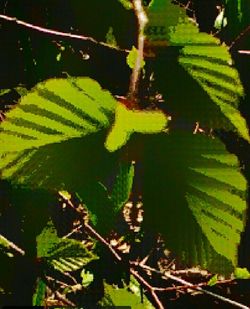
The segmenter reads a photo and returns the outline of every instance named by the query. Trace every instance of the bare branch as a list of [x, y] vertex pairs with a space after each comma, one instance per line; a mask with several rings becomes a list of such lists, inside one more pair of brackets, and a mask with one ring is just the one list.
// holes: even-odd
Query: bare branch
[[153, 298], [158, 306], [159, 309], [164, 309], [164, 307], [162, 303], [159, 298], [155, 292], [156, 288], [152, 287], [143, 277], [138, 274], [138, 272], [131, 268], [130, 267], [130, 272], [137, 280], [139, 282], [145, 286], [151, 294]]
[[146, 265], [141, 265], [139, 264], [140, 267], [145, 269], [162, 275], [167, 278], [180, 283], [190, 288], [191, 289], [202, 292], [203, 293], [211, 296], [221, 301], [239, 308], [245, 309], [249, 309], [250, 308], [240, 303], [212, 292], [204, 289], [199, 286], [195, 286], [191, 283], [185, 280], [180, 278], [173, 275], [168, 271], [159, 271]]
[[43, 27], [39, 26], [20, 20], [15, 17], [12, 17], [5, 15], [0, 14], [0, 19], [2, 19], [8, 21], [13, 22], [24, 27], [44, 33], [55, 36], [80, 40], [84, 41], [88, 41], [96, 45], [100, 45], [105, 47], [119, 51], [127, 52], [128, 54], [129, 50], [120, 48], [106, 43], [104, 42], [100, 42], [91, 37], [76, 34], [65, 32], [60, 31]]
[[250, 55], [250, 50], [238, 50], [238, 52], [239, 54]]
[[9, 240], [2, 235], [0, 235], [0, 243], [1, 241], [5, 243], [6, 243], [7, 247], [9, 247], [9, 248], [14, 250], [16, 252], [24, 256], [25, 255], [25, 251]]
[[230, 52], [239, 42], [244, 36], [250, 32], [250, 25], [244, 29], [236, 38], [231, 44], [229, 47]]

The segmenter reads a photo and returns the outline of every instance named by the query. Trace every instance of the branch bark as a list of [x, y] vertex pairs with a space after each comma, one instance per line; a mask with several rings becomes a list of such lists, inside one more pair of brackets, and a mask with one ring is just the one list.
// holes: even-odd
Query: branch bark
[[137, 47], [138, 53], [137, 57], [136, 62], [131, 75], [129, 88], [128, 97], [129, 100], [136, 105], [137, 96], [138, 90], [138, 86], [140, 78], [141, 70], [141, 64], [143, 60], [144, 43], [145, 41], [144, 30], [148, 20], [147, 16], [143, 7], [142, 2], [141, 0], [133, 0], [133, 4], [134, 10], [138, 23], [138, 40]]
[[39, 26], [20, 20], [15, 17], [11, 17], [6, 15], [0, 14], [0, 19], [7, 20], [5, 21], [13, 22], [19, 25], [36, 31], [54, 36], [57, 36], [67, 38], [75, 39], [83, 41], [88, 41], [96, 45], [100, 45], [105, 47], [108, 48], [129, 53], [129, 50], [120, 48], [106, 43], [104, 42], [100, 42], [91, 37], [65, 32], [60, 31], [43, 27]]

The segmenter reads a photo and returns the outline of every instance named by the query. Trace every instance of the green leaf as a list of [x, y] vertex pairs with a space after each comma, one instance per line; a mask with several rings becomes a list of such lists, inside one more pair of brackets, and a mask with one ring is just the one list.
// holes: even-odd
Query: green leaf
[[2, 96], [10, 92], [12, 90], [10, 89], [0, 89], [0, 96]]
[[118, 213], [121, 209], [121, 208], [128, 199], [129, 198], [133, 182], [134, 173], [134, 169], [133, 165], [129, 162], [120, 162], [116, 168], [115, 164], [112, 171], [116, 173], [113, 184], [109, 190], [103, 183], [99, 182], [90, 182], [80, 189], [77, 192], [78, 197], [82, 203], [86, 206], [89, 212], [91, 222], [95, 227], [97, 231], [103, 235], [110, 231], [110, 230], [113, 225]]
[[61, 60], [62, 53], [61, 52], [57, 54], [56, 59], [58, 62]]
[[213, 286], [217, 284], [218, 280], [218, 276], [216, 273], [215, 275], [211, 277], [212, 278], [208, 281], [207, 285], [208, 283], [208, 286]]
[[250, 274], [248, 270], [246, 269], [248, 268], [236, 268], [234, 272], [234, 275], [236, 279], [250, 279]]
[[82, 282], [83, 287], [85, 288], [89, 286], [93, 281], [94, 280], [94, 276], [91, 272], [87, 271], [84, 268], [81, 272]]
[[173, 31], [178, 23], [186, 18], [185, 11], [180, 9], [177, 5], [172, 4], [171, 0], [153, 0], [150, 4], [147, 10], [148, 16], [149, 21], [146, 27], [145, 31], [148, 41], [150, 45], [168, 46], [170, 42], [170, 37], [171, 31]]
[[[167, 45], [169, 46], [159, 59], [156, 60], [155, 73], [156, 85], [159, 91], [164, 95], [166, 103], [166, 107], [173, 119], [178, 118], [185, 119], [193, 124], [198, 120], [203, 127], [234, 130], [241, 136], [248, 141], [250, 141], [249, 133], [245, 119], [241, 115], [237, 108], [240, 99], [243, 95], [243, 88], [240, 81], [238, 73], [231, 65], [232, 61], [227, 46], [221, 45], [218, 39], [206, 33], [199, 32], [198, 26], [188, 20], [183, 9], [174, 4], [169, 0], [154, 0], [149, 10], [149, 19], [152, 13], [153, 15], [152, 23], [157, 22], [159, 30], [162, 27], [166, 30], [160, 39], [167, 41]], [[149, 41], [152, 39], [149, 34]]]
[[168, 121], [166, 117], [163, 112], [159, 111], [149, 111], [129, 110], [121, 103], [117, 105], [115, 117], [115, 122], [107, 137], [105, 144], [106, 149], [111, 152], [115, 151], [124, 146], [134, 132], [147, 134], [158, 133], [164, 130]]
[[113, 32], [113, 28], [111, 27], [109, 27], [109, 29], [106, 35], [106, 43], [112, 46], [116, 47], [118, 46], [117, 43], [116, 39]]
[[132, 3], [128, 0], [118, 0], [124, 7], [125, 8], [128, 10], [132, 9], [133, 8]]
[[216, 18], [214, 24], [215, 29], [221, 30], [221, 29], [226, 27], [227, 25], [227, 18], [225, 16], [225, 9], [222, 9]]
[[155, 308], [153, 306], [146, 297], [144, 294], [142, 299], [140, 292], [140, 290], [138, 284], [135, 279], [130, 283], [131, 284], [127, 287], [122, 288], [118, 288], [112, 285], [110, 285], [104, 282], [104, 295], [103, 299], [99, 302], [99, 305], [106, 306], [129, 306], [133, 309], [151, 309]]
[[[133, 46], [131, 50], [126, 58], [127, 63], [130, 68], [133, 69], [135, 67], [136, 61], [138, 57], [138, 50]], [[140, 67], [143, 68], [145, 66], [145, 62], [143, 58], [141, 61], [141, 63]]]
[[54, 266], [57, 269], [62, 272], [68, 272], [77, 270], [81, 268], [86, 265], [93, 260], [99, 258], [90, 251], [79, 241], [73, 239], [63, 238], [58, 237], [53, 223], [50, 220], [47, 225], [43, 230], [37, 237], [37, 256], [40, 257], [46, 258], [47, 262]]
[[205, 136], [185, 133], [178, 133], [168, 136], [164, 135], [152, 138], [151, 143], [146, 147], [144, 164], [145, 168], [143, 190], [145, 214], [144, 219], [145, 224], [155, 230], [163, 233], [167, 241], [166, 245], [176, 253], [186, 265], [198, 265], [216, 273], [230, 273], [232, 269], [237, 263], [237, 252], [241, 234], [245, 223], [244, 213], [246, 209], [246, 195], [247, 183], [240, 171], [238, 161], [235, 155], [229, 153], [219, 139]]
[[[103, 148], [102, 134], [92, 134], [108, 127], [117, 102], [108, 92], [101, 89], [98, 83], [88, 78], [70, 78], [66, 79], [52, 79], [37, 85], [33, 90], [23, 97], [17, 107], [6, 114], [6, 120], [1, 123], [0, 130], [1, 156], [0, 167], [2, 178], [7, 178], [15, 182], [38, 186], [61, 189], [69, 189], [69, 185], [73, 187], [80, 182], [80, 177], [89, 176], [83, 173], [95, 174], [95, 168], [97, 173], [103, 173], [98, 166], [99, 162], [104, 166], [109, 166], [107, 159], [112, 161]], [[91, 165], [91, 161], [98, 162], [96, 166]]]
[[134, 167], [132, 163], [130, 162], [121, 162], [119, 165], [119, 170], [114, 183], [110, 197], [114, 205], [116, 210], [120, 210], [123, 205], [128, 201], [132, 189], [134, 174]]
[[28, 92], [27, 88], [24, 88], [26, 87], [19, 85], [21, 86], [18, 86], [14, 88], [17, 93], [21, 96], [24, 96], [28, 94]]
[[37, 280], [36, 287], [36, 289], [32, 299], [32, 305], [35, 306], [42, 306], [44, 305], [44, 301], [46, 294], [46, 285], [43, 280], [42, 281], [39, 277]]

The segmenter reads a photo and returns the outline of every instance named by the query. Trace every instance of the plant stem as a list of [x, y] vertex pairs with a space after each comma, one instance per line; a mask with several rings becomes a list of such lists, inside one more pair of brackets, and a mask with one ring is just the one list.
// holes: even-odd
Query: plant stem
[[143, 60], [144, 43], [145, 41], [144, 30], [146, 25], [148, 21], [148, 19], [144, 10], [141, 0], [133, 0], [133, 5], [135, 14], [137, 18], [138, 24], [138, 43], [137, 50], [138, 48], [138, 53], [134, 67], [131, 75], [129, 89], [128, 98], [135, 106], [138, 92], [138, 86], [140, 77], [141, 69], [141, 64]]

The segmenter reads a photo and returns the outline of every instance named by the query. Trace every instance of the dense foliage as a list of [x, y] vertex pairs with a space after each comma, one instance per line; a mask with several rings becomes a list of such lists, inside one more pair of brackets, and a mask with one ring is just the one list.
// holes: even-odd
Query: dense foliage
[[[153, 294], [145, 296], [141, 305], [140, 277], [131, 266], [131, 261], [144, 258], [136, 249], [136, 243], [143, 243], [148, 234], [155, 235], [159, 233], [182, 267], [199, 267], [227, 277], [240, 267], [238, 251], [246, 221], [248, 186], [242, 163], [227, 140], [229, 134], [245, 145], [249, 145], [250, 139], [247, 123], [238, 108], [244, 97], [244, 89], [226, 44], [220, 41], [225, 38], [223, 31], [221, 39], [200, 30], [194, 19], [187, 16], [185, 8], [169, 0], [154, 0], [144, 6], [148, 19], [145, 31], [144, 58], [140, 59], [139, 51], [135, 48], [137, 36], [143, 35], [138, 29], [132, 2], [123, 0], [91, 1], [83, 7], [79, 1], [55, 1], [51, 4], [30, 6], [24, 11], [24, 3], [7, 3], [3, 13], [52, 29], [82, 33], [106, 44], [86, 40], [79, 43], [71, 38], [67, 41], [51, 39], [49, 34], [42, 34], [41, 40], [34, 39], [38, 33], [31, 29], [9, 29], [6, 21], [2, 25], [2, 38], [20, 30], [21, 41], [17, 43], [22, 52], [23, 64], [18, 63], [16, 79], [9, 83], [6, 70], [2, 72], [1, 96], [5, 98], [14, 93], [19, 99], [14, 107], [5, 106], [4, 118], [0, 126], [0, 167], [2, 183], [2, 203], [7, 208], [0, 211], [3, 218], [14, 208], [26, 230], [15, 242], [25, 249], [21, 254], [30, 261], [35, 258], [40, 266], [32, 274], [36, 287], [33, 297], [33, 305], [43, 305], [49, 289], [54, 290], [49, 278], [56, 273], [63, 277], [76, 272], [82, 283], [73, 289], [66, 287], [61, 294], [71, 297], [77, 290], [81, 291], [79, 303], [89, 305], [129, 305], [133, 308], [152, 308], [157, 305]], [[117, 229], [125, 206], [130, 203], [135, 207], [142, 203], [144, 213], [140, 231], [132, 233], [127, 229], [123, 230], [123, 243], [132, 247], [128, 255], [117, 248], [125, 262], [104, 270], [107, 253], [103, 245], [111, 246], [108, 242]], [[215, 26], [234, 37], [247, 26], [248, 17], [245, 1], [227, 1], [225, 5], [226, 23], [218, 17]], [[11, 255], [13, 236], [7, 227], [0, 230], [6, 237], [0, 238], [4, 259]], [[131, 100], [129, 79], [136, 69], [142, 72], [138, 92]], [[74, 16], [74, 26], [70, 17], [63, 23], [61, 9]], [[60, 222], [67, 214], [70, 222], [65, 231]], [[27, 304], [27, 300], [22, 293], [14, 300]], [[45, 42], [47, 51], [41, 55], [39, 50]], [[75, 228], [82, 231], [80, 235], [71, 233]], [[33, 19], [28, 10], [35, 11]], [[112, 14], [120, 16], [110, 20]], [[237, 2], [237, 12], [232, 7]], [[76, 53], [77, 44], [81, 44]], [[18, 279], [14, 289], [18, 287]]]

